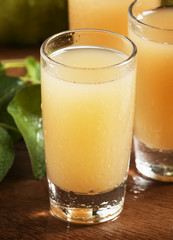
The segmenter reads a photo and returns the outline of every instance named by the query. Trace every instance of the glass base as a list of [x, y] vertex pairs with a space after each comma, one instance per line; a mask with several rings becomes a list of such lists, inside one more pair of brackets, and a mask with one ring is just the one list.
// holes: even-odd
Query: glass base
[[146, 145], [134, 138], [135, 157], [136, 167], [139, 172], [143, 175], [149, 178], [161, 181], [172, 182], [173, 182], [173, 151], [162, 151], [158, 149], [152, 149], [146, 146]]
[[109, 192], [98, 194], [77, 194], [73, 192], [67, 192], [62, 190], [54, 184], [49, 180], [48, 181], [49, 187], [50, 207], [53, 214], [59, 219], [74, 223], [81, 224], [93, 224], [105, 222], [111, 220], [115, 220], [123, 209], [125, 191], [126, 187], [126, 183], [121, 184], [120, 186]]

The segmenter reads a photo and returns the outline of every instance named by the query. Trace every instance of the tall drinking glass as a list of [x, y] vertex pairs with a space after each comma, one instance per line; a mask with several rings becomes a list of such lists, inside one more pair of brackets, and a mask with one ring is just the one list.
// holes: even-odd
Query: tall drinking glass
[[165, 181], [173, 181], [173, 6], [165, 4], [166, 1], [151, 0], [137, 0], [129, 7], [129, 37], [136, 43], [138, 50], [137, 90], [137, 95], [135, 121], [134, 141], [135, 145], [136, 165], [137, 169], [144, 175], [150, 178]]
[[129, 5], [134, 1], [132, 0], [107, 0], [109, 1], [103, 0], [68, 0], [69, 22], [70, 29], [85, 28], [92, 28], [103, 29], [111, 31], [117, 32], [126, 36], [127, 36], [128, 24], [128, 9]]
[[[41, 51], [41, 73], [43, 124], [47, 173], [51, 209], [55, 216], [61, 219], [72, 222], [89, 224], [93, 223], [104, 222], [117, 217], [123, 208], [130, 154], [132, 137], [135, 99], [135, 83], [136, 49], [133, 43], [128, 39], [120, 35], [106, 31], [90, 30], [77, 30], [60, 33], [51, 37], [42, 44]], [[103, 41], [99, 41], [100, 36]]]

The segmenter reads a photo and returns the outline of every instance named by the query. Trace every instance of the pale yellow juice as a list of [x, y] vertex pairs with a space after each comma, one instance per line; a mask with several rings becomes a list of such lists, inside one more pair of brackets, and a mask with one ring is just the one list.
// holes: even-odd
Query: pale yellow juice
[[59, 50], [50, 56], [51, 58], [58, 62], [72, 66], [68, 72], [66, 68], [58, 69], [52, 67], [52, 72], [42, 69], [42, 102], [44, 133], [47, 173], [48, 179], [57, 186], [66, 191], [72, 191], [76, 193], [88, 194], [94, 194], [108, 191], [113, 189], [118, 186], [126, 180], [130, 155], [133, 124], [135, 91], [135, 70], [126, 70], [121, 78], [112, 70], [103, 67], [114, 65], [128, 58], [127, 56], [115, 51], [98, 48], [84, 47], [79, 48], [67, 48], [64, 50]]
[[[130, 27], [129, 32], [129, 37], [136, 43], [138, 50], [138, 60], [137, 83], [137, 96], [135, 122], [135, 137], [140, 141], [150, 148], [154, 148], [162, 150], [173, 150], [173, 7], [168, 7], [166, 8], [159, 8], [149, 12], [146, 12], [138, 17], [139, 20], [147, 24], [161, 28], [171, 29], [168, 31], [154, 31], [148, 32], [144, 29], [142, 37], [139, 33], [135, 33]], [[149, 40], [151, 38], [155, 40]]]
[[109, 1], [101, 0], [70, 0], [68, 1], [69, 9], [69, 19], [70, 29], [85, 28], [92, 28], [103, 29], [120, 33], [127, 36], [127, 29], [128, 23], [127, 19], [128, 13], [128, 9], [129, 5], [134, 1], [132, 0], [107, 0]]

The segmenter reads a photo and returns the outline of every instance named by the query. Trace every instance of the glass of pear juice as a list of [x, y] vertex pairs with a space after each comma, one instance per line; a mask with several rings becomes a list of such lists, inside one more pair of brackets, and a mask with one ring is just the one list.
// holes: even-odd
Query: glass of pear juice
[[62, 32], [51, 37], [44, 42], [41, 48], [41, 79], [42, 101], [43, 126], [45, 150], [47, 173], [51, 211], [57, 217], [63, 220], [75, 223], [84, 224], [90, 224], [102, 222], [117, 218], [123, 208], [131, 148], [133, 128], [135, 98], [136, 46], [127, 38], [118, 34], [106, 31], [90, 29], [91, 30], [78, 30]]
[[164, 181], [173, 181], [173, 0], [171, 5], [169, 1], [153, 0], [137, 0], [129, 7], [129, 36], [135, 43], [138, 49], [137, 85], [137, 89], [135, 117], [134, 138], [135, 152], [137, 169], [145, 176], [154, 179]]
[[103, 0], [68, 0], [69, 25], [70, 29], [87, 28], [92, 28], [103, 29], [116, 32], [124, 35], [127, 36], [128, 32], [128, 9], [129, 5], [134, 1], [132, 0], [111, 0], [107, 1]]

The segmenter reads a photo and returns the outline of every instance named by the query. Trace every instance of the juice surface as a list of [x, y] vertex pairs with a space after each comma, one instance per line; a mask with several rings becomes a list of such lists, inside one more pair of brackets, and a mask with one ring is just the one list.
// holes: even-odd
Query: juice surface
[[132, 0], [111, 0], [107, 1], [103, 0], [70, 0], [68, 1], [69, 7], [69, 17], [70, 29], [85, 28], [94, 28], [107, 30], [117, 32], [119, 33], [127, 36], [127, 28], [128, 22], [127, 18], [128, 14], [128, 9], [129, 5], [134, 1]]
[[[145, 12], [144, 14], [139, 16], [140, 21], [155, 27], [161, 28], [172, 29], [169, 31], [157, 31], [157, 38], [162, 40], [162, 37], [169, 39], [169, 43], [150, 40], [155, 36], [152, 36], [156, 33], [153, 31], [150, 39], [145, 38], [145, 34], [141, 36], [137, 34], [131, 29], [129, 29], [129, 36], [136, 44], [138, 48], [138, 60], [137, 83], [137, 99], [136, 104], [135, 127], [135, 137], [149, 147], [164, 150], [171, 150], [173, 149], [173, 7], [168, 7], [166, 8], [159, 8], [152, 11]], [[172, 36], [172, 39], [169, 37]]]
[[159, 8], [152, 11], [149, 11], [143, 12], [142, 16], [140, 16], [140, 20], [144, 23], [151, 25], [149, 26], [159, 27], [157, 28], [172, 29], [173, 31], [173, 7], [167, 7], [163, 8]]
[[[108, 72], [104, 66], [110, 66], [120, 62], [128, 57], [117, 52], [104, 49], [88, 48], [83, 48], [76, 49], [67, 49], [64, 51], [57, 51], [51, 56], [54, 60], [72, 66], [69, 71], [62, 69], [55, 69], [53, 74], [42, 69], [42, 101], [45, 147], [47, 171], [48, 179], [63, 190], [86, 194], [94, 194], [108, 191], [113, 189], [125, 181], [127, 176], [128, 166], [131, 148], [134, 108], [135, 86], [135, 70], [125, 72], [122, 78], [115, 76], [109, 68]], [[71, 82], [64, 80], [64, 78], [68, 78]], [[63, 76], [62, 80], [59, 75]]]

